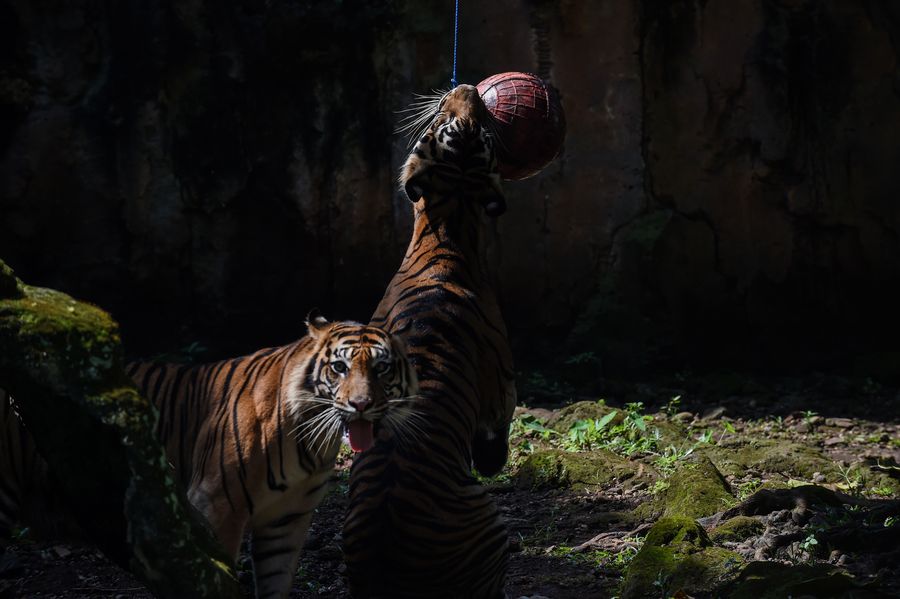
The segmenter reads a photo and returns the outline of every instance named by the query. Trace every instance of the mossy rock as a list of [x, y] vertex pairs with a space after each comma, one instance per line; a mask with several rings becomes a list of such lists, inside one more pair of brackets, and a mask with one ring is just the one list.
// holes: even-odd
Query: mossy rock
[[691, 553], [703, 548], [712, 546], [712, 542], [703, 527], [692, 518], [683, 516], [662, 517], [652, 526], [645, 539], [645, 546], [665, 547], [680, 553]]
[[753, 440], [741, 439], [717, 445], [711, 445], [698, 449], [698, 453], [708, 456], [723, 475], [741, 476], [749, 469], [771, 473], [778, 473], [802, 479], [809, 479], [817, 472], [827, 475], [837, 475], [837, 467], [833, 461], [815, 448], [790, 441], [773, 439]]
[[747, 516], [736, 516], [718, 525], [710, 534], [711, 540], [716, 543], [731, 542], [739, 542], [760, 534], [764, 531], [765, 525], [759, 520], [755, 518]]
[[736, 501], [723, 477], [708, 458], [696, 455], [691, 460], [679, 463], [675, 472], [665, 480], [665, 489], [653, 498], [644, 502], [633, 511], [638, 518], [643, 520], [657, 518], [661, 516], [683, 516], [691, 518], [699, 518], [712, 515], [734, 505]]
[[667, 480], [669, 484], [663, 495], [664, 508], [662, 513], [666, 516], [683, 516], [691, 518], [698, 518], [712, 515], [730, 507], [735, 503], [735, 499], [722, 475], [708, 458], [700, 456], [681, 465]]
[[4, 265], [0, 269], [0, 280], [6, 280], [6, 297], [0, 298], [0, 385], [15, 399], [17, 412], [25, 428], [53, 474], [54, 487], [79, 526], [106, 555], [141, 578], [156, 596], [237, 598], [240, 590], [230, 560], [178, 487], [154, 431], [158, 415], [149, 402], [141, 397], [124, 371], [117, 323], [104, 311], [53, 290], [14, 284], [21, 295], [10, 297], [8, 281], [15, 278]]
[[776, 562], [759, 561], [748, 564], [735, 581], [722, 591], [722, 595], [734, 599], [782, 599], [786, 597], [846, 598], [861, 597], [871, 597], [870, 591], [863, 591], [853, 578], [845, 571], [827, 564], [801, 565], [790, 566]]
[[599, 419], [613, 411], [618, 411], [617, 415], [609, 425], [618, 424], [623, 420], [624, 416], [621, 409], [608, 406], [602, 401], [589, 401], [585, 400], [571, 404], [561, 409], [548, 419], [547, 426], [561, 433], [566, 433], [574, 424], [577, 420], [594, 419]]
[[688, 595], [707, 594], [736, 578], [745, 562], [741, 556], [734, 552], [713, 546], [706, 532], [695, 520], [685, 517], [663, 517], [651, 528], [641, 549], [627, 568], [622, 593], [622, 599], [633, 599], [647, 597], [672, 596], [680, 591]]
[[599, 487], [634, 476], [638, 468], [636, 464], [607, 450], [595, 450], [591, 452], [576, 453], [553, 449], [538, 451], [530, 455], [520, 466], [516, 476], [518, 484], [527, 487], [537, 487], [570, 488], [578, 490], [590, 487]]

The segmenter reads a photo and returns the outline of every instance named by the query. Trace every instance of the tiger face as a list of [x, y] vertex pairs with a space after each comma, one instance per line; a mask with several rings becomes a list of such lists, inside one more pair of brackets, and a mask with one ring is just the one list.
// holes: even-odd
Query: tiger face
[[501, 187], [494, 146], [493, 119], [475, 87], [470, 85], [460, 85], [441, 96], [434, 106], [425, 108], [433, 112], [430, 123], [414, 146], [401, 171], [400, 183], [409, 199], [414, 202], [424, 198], [427, 202], [435, 196], [452, 196], [480, 203], [488, 216], [498, 216], [506, 210], [506, 203]]
[[319, 317], [308, 320], [309, 334], [316, 346], [313, 358], [307, 362], [306, 372], [299, 384], [304, 388], [295, 393], [292, 411], [298, 419], [298, 431], [314, 445], [325, 447], [335, 444], [342, 433], [347, 432], [352, 450], [359, 452], [371, 447], [382, 423], [387, 424], [401, 438], [408, 435], [410, 422], [415, 416], [408, 404], [416, 396], [418, 389], [415, 371], [407, 359], [405, 346], [400, 338], [379, 328], [344, 322], [331, 323]]

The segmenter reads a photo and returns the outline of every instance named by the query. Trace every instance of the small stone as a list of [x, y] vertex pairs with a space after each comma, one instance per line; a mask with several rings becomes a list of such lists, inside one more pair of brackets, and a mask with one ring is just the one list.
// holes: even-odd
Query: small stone
[[836, 563], [840, 557], [842, 555], [840, 551], [835, 549], [836, 550], [832, 550], [829, 556], [829, 561], [832, 563]]
[[791, 517], [791, 512], [788, 510], [778, 510], [780, 511], [773, 512], [770, 517], [770, 522], [784, 522], [788, 521]]
[[701, 417], [702, 420], [709, 420], [717, 418], [721, 416], [726, 412], [726, 408], [723, 406], [718, 406], [705, 411]]
[[694, 418], [694, 414], [690, 412], [680, 412], [674, 415], [673, 418], [676, 422], [685, 423], [692, 421]]
[[67, 548], [61, 545], [53, 546], [53, 550], [59, 558], [63, 558], [68, 557], [73, 552]]
[[839, 445], [844, 443], [843, 438], [839, 437], [831, 437], [824, 440], [823, 445], [826, 447], [831, 447]]
[[853, 420], [849, 418], [828, 418], [824, 421], [826, 425], [841, 428], [852, 428], [855, 424]]
[[814, 472], [812, 476], [812, 481], [817, 484], [821, 484], [825, 482], [826, 481], [826, 477], [824, 475], [819, 472]]
[[849, 563], [850, 559], [847, 554], [841, 554], [837, 561], [837, 565], [842, 567], [847, 565]]

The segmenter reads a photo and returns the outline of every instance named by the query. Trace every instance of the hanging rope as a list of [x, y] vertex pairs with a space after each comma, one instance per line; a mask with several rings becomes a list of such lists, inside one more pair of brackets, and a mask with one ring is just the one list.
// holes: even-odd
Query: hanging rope
[[458, 85], [456, 76], [457, 72], [457, 57], [458, 41], [459, 19], [459, 0], [455, 0], [454, 36], [453, 49], [453, 58], [451, 82], [451, 87], [454, 88]]

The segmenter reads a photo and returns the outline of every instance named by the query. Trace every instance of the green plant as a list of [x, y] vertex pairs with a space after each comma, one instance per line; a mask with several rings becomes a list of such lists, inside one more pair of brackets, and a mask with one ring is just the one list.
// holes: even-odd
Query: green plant
[[679, 461], [685, 459], [693, 453], [697, 446], [696, 444], [690, 447], [677, 448], [672, 445], [667, 446], [662, 453], [657, 456], [653, 463], [665, 474], [668, 474], [674, 471], [675, 464]]
[[669, 400], [664, 409], [665, 413], [670, 417], [674, 415], [678, 412], [681, 402], [681, 395], [676, 395]]
[[837, 487], [848, 492], [854, 497], [859, 498], [862, 494], [866, 481], [865, 473], [859, 468], [855, 468], [852, 466], [846, 466], [842, 464], [838, 464], [838, 469], [841, 482], [837, 483]]
[[818, 543], [815, 535], [811, 534], [798, 544], [800, 549], [811, 555], [815, 552], [815, 550], [819, 543]]
[[887, 486], [881, 486], [879, 487], [874, 487], [870, 489], [870, 493], [880, 497], [892, 497], [894, 494], [893, 489]]
[[741, 483], [737, 486], [738, 494], [738, 499], [742, 501], [758, 490], [762, 484], [762, 481], [758, 479], [751, 479], [751, 480]]
[[[655, 453], [660, 437], [658, 429], [648, 431], [647, 422], [653, 418], [643, 414], [643, 402], [627, 403], [622, 412], [615, 410], [598, 419], [583, 419], [575, 421], [560, 441], [560, 446], [567, 451], [588, 451], [598, 449], [606, 449], [622, 455], [629, 456], [640, 453]], [[621, 418], [618, 422], [614, 421], [621, 413]]]
[[818, 416], [818, 412], [811, 410], [806, 410], [804, 413], [804, 422], [808, 425], [806, 426], [812, 427], [813, 425], [812, 419], [816, 416]]
[[883, 526], [886, 528], [889, 528], [899, 523], [900, 523], [900, 517], [894, 516], [890, 516], [885, 519]]

